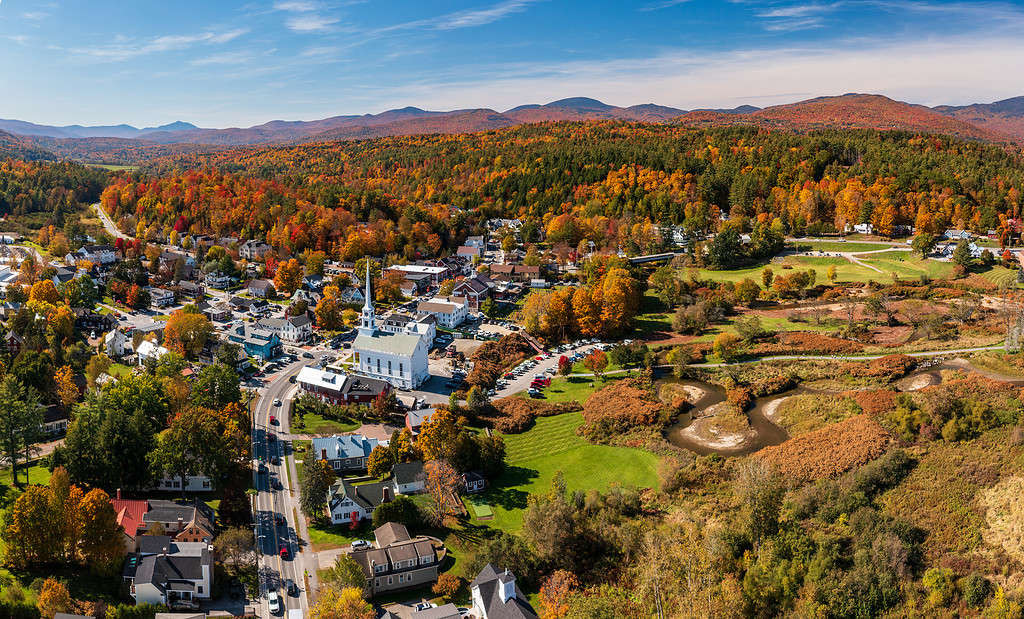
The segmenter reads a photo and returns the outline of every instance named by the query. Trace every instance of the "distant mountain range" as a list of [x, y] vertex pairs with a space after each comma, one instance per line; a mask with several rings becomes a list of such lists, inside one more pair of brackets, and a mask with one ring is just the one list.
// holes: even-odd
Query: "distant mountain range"
[[176, 152], [261, 144], [285, 144], [315, 141], [366, 139], [385, 136], [486, 131], [530, 123], [565, 121], [616, 120], [657, 123], [673, 122], [698, 126], [751, 125], [780, 130], [806, 131], [824, 128], [866, 128], [928, 132], [996, 142], [1024, 141], [1024, 96], [988, 104], [929, 107], [896, 101], [880, 95], [851, 93], [762, 108], [746, 105], [730, 109], [685, 110], [653, 104], [618, 107], [591, 98], [575, 97], [544, 104], [521, 105], [503, 112], [487, 109], [428, 111], [413, 106], [374, 114], [340, 116], [310, 121], [273, 121], [247, 128], [202, 128], [180, 121], [161, 126], [140, 129], [127, 125], [101, 126], [48, 126], [17, 120], [0, 120], [0, 130], [9, 136], [0, 136], [0, 146], [5, 152], [16, 147], [38, 155], [39, 149], [63, 157], [125, 163]]

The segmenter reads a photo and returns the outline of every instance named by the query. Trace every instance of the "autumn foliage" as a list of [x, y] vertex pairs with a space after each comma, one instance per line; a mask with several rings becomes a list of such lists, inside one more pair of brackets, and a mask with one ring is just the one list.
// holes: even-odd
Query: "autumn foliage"
[[569, 402], [556, 404], [540, 400], [511, 396], [493, 401], [489, 411], [482, 415], [478, 415], [478, 420], [503, 433], [510, 434], [520, 433], [530, 428], [537, 417], [552, 416], [581, 410], [581, 405], [576, 402]]
[[584, 404], [583, 409], [584, 425], [580, 427], [579, 432], [590, 440], [596, 442], [601, 442], [612, 436], [626, 432], [634, 428], [644, 426], [653, 426], [667, 418], [668, 412], [663, 404], [646, 389], [639, 379], [627, 378], [611, 384], [593, 393]]
[[779, 445], [766, 448], [757, 452], [757, 456], [774, 466], [784, 477], [807, 481], [837, 476], [848, 470], [866, 463], [883, 454], [892, 437], [870, 415], [862, 414], [838, 423], [790, 439]]

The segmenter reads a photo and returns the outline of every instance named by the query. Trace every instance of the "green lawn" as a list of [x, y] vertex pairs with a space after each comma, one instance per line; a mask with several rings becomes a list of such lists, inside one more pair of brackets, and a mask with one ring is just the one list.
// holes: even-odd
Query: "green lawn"
[[296, 433], [313, 434], [338, 434], [352, 432], [361, 427], [362, 423], [358, 421], [337, 421], [326, 419], [319, 415], [312, 413], [306, 413], [303, 417], [303, 425], [299, 424], [297, 418], [293, 420], [292, 431]]
[[828, 252], [854, 252], [871, 251], [893, 246], [888, 243], [858, 242], [826, 241], [807, 241], [788, 244], [788, 247], [796, 251], [808, 251], [812, 250]]
[[621, 378], [625, 375], [616, 374], [601, 378], [572, 376], [553, 378], [550, 386], [544, 392], [546, 402], [559, 403], [573, 401], [583, 402], [595, 391], [610, 382]]
[[112, 376], [116, 378], [120, 378], [125, 375], [131, 373], [133, 367], [118, 363], [113, 363], [108, 370], [107, 373]]
[[895, 272], [903, 279], [916, 279], [923, 275], [936, 279], [945, 279], [951, 275], [954, 267], [951, 262], [942, 262], [930, 259], [922, 259], [909, 252], [901, 251], [893, 251], [874, 254], [868, 254], [857, 256], [865, 262], [877, 268], [888, 276]]
[[[31, 465], [28, 469], [28, 478], [30, 484], [35, 484], [44, 485], [48, 484], [51, 474], [46, 467], [37, 463]], [[10, 468], [5, 468], [0, 471], [0, 485], [9, 487], [13, 485]], [[18, 471], [18, 478], [20, 483], [25, 483], [25, 471], [24, 464], [19, 464]]]
[[981, 275], [999, 287], [1006, 287], [1013, 288], [1019, 286], [1017, 279], [1018, 270], [996, 265]]
[[616, 483], [625, 486], [649, 487], [656, 483], [657, 456], [641, 450], [590, 444], [576, 434], [576, 430], [583, 422], [581, 413], [570, 413], [554, 417], [538, 418], [533, 428], [521, 434], [503, 436], [507, 451], [506, 470], [483, 496], [491, 504], [494, 514], [493, 519], [478, 522], [499, 529], [512, 531], [520, 529], [528, 494], [546, 492], [556, 471], [562, 471], [569, 490], [605, 489]]
[[[715, 281], [726, 281], [739, 282], [747, 277], [761, 285], [761, 273], [766, 267], [771, 269], [775, 275], [784, 275], [795, 271], [812, 269], [816, 272], [816, 284], [828, 284], [827, 274], [830, 267], [835, 267], [837, 282], [863, 283], [869, 281], [884, 283], [891, 282], [893, 272], [903, 279], [916, 279], [923, 274], [935, 279], [947, 278], [953, 270], [952, 264], [929, 259], [925, 260], [915, 257], [911, 253], [896, 250], [876, 254], [863, 254], [858, 257], [864, 264], [857, 264], [841, 257], [786, 256], [780, 262], [739, 269], [717, 271], [705, 269], [699, 269], [699, 278]], [[876, 267], [877, 271], [869, 267]]]
[[315, 553], [323, 550], [348, 546], [355, 540], [373, 540], [373, 533], [372, 526], [369, 521], [363, 521], [357, 529], [353, 530], [347, 525], [310, 524], [308, 528], [309, 540]]

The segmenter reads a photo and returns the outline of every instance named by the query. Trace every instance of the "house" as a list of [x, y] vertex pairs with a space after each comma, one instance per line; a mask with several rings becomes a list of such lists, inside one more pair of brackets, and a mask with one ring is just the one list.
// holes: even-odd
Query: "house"
[[148, 539], [140, 542], [140, 551], [128, 556], [122, 578], [128, 583], [128, 590], [137, 605], [144, 604], [165, 605], [171, 608], [198, 608], [196, 600], [209, 599], [212, 593], [214, 575], [212, 546], [208, 543], [198, 542], [179, 542], [165, 536], [141, 536]]
[[110, 245], [85, 245], [79, 249], [76, 253], [77, 258], [76, 262], [81, 261], [88, 261], [100, 265], [104, 265], [111, 264], [117, 261], [117, 254], [115, 248]]
[[264, 279], [256, 279], [248, 282], [247, 287], [248, 293], [253, 296], [259, 298], [273, 298], [276, 293], [273, 283], [271, 281]]
[[155, 287], [151, 287], [149, 290], [151, 302], [151, 306], [155, 308], [161, 308], [173, 305], [175, 301], [175, 295], [171, 290]]
[[212, 304], [204, 301], [196, 306], [199, 311], [209, 319], [214, 322], [222, 322], [229, 321], [232, 317], [232, 311], [230, 306], [224, 301], [218, 301]]
[[275, 333], [265, 329], [254, 327], [244, 323], [238, 323], [229, 328], [226, 334], [229, 340], [242, 346], [246, 354], [264, 361], [274, 358], [281, 354], [282, 346], [280, 337]]
[[315, 291], [300, 288], [293, 293], [291, 297], [292, 303], [302, 301], [306, 303], [308, 309], [315, 309], [319, 302], [323, 297], [322, 293]]
[[396, 495], [405, 495], [421, 493], [425, 491], [426, 476], [422, 462], [411, 462], [409, 463], [397, 463], [392, 468], [392, 479], [393, 485]]
[[447, 300], [442, 297], [419, 303], [417, 307], [417, 312], [433, 315], [439, 324], [444, 328], [453, 329], [465, 321], [468, 316], [468, 309], [464, 299], [460, 303], [453, 300]]
[[461, 477], [463, 488], [467, 494], [473, 494], [482, 492], [486, 489], [487, 481], [480, 473], [473, 471], [468, 471], [470, 472], [463, 473]]
[[345, 402], [352, 403], [369, 403], [374, 401], [382, 394], [386, 395], [392, 391], [392, 387], [388, 382], [357, 375], [350, 375], [345, 383], [343, 391], [343, 398]]
[[325, 281], [323, 276], [319, 274], [310, 274], [303, 277], [303, 286], [307, 289], [313, 291], [321, 291], [325, 285]]
[[414, 437], [418, 434], [423, 423], [435, 412], [434, 409], [425, 409], [423, 410], [411, 410], [406, 413], [405, 418], [405, 423], [406, 427]]
[[104, 336], [104, 345], [107, 355], [112, 358], [116, 358], [121, 357], [131, 352], [130, 340], [127, 335], [118, 329], [113, 329]]
[[13, 331], [8, 331], [3, 337], [3, 342], [7, 351], [12, 357], [17, 355], [21, 350], [24, 344], [24, 337]]
[[437, 606], [418, 611], [413, 611], [410, 616], [410, 619], [462, 619], [463, 615], [455, 605], [450, 602], [442, 606]]
[[145, 340], [140, 342], [136, 351], [138, 364], [140, 366], [144, 365], [147, 360], [151, 359], [155, 362], [171, 351], [166, 348], [161, 346], [150, 340]]
[[214, 271], [207, 274], [205, 280], [206, 285], [219, 290], [227, 289], [231, 283], [231, 277], [228, 275], [220, 271]]
[[248, 240], [240, 245], [238, 249], [239, 257], [246, 260], [253, 261], [261, 260], [265, 255], [273, 250], [273, 247], [264, 242], [255, 240]]
[[490, 275], [492, 279], [497, 280], [511, 281], [523, 283], [528, 282], [533, 279], [539, 279], [541, 276], [541, 270], [539, 266], [533, 266], [517, 264], [495, 264], [490, 266]]
[[466, 278], [457, 283], [452, 292], [453, 296], [457, 296], [466, 299], [468, 310], [471, 312], [476, 312], [480, 310], [481, 303], [489, 297], [494, 284], [486, 275], [479, 274], [473, 277]]
[[339, 297], [342, 302], [346, 304], [359, 304], [365, 301], [364, 297], [360, 289], [354, 286], [349, 286], [340, 291]]
[[943, 233], [943, 237], [950, 240], [970, 240], [973, 236], [969, 231], [958, 229], [948, 229]]
[[292, 316], [280, 319], [274, 318], [265, 318], [256, 322], [257, 327], [273, 332], [279, 335], [283, 341], [293, 344], [300, 344], [308, 341], [312, 335], [312, 322], [306, 313], [298, 316]]
[[408, 333], [392, 333], [377, 330], [369, 272], [369, 264], [367, 264], [367, 287], [357, 336], [351, 347], [356, 356], [356, 369], [359, 373], [376, 379], [385, 381], [396, 387], [406, 389], [415, 389], [428, 379], [429, 373], [427, 357], [432, 341], [418, 334]]
[[178, 281], [178, 287], [181, 296], [196, 302], [202, 301], [205, 297], [205, 290], [202, 284], [190, 281]]
[[125, 536], [126, 546], [129, 552], [136, 551], [138, 538], [157, 522], [164, 530], [165, 534], [172, 535], [175, 541], [210, 543], [214, 536], [214, 528], [212, 522], [212, 515], [202, 503], [189, 504], [163, 500], [124, 499], [119, 489], [111, 502], [117, 520]]
[[481, 258], [483, 254], [483, 247], [475, 247], [463, 245], [458, 247], [456, 251], [456, 255], [471, 260], [474, 258]]
[[873, 225], [870, 223], [858, 223], [853, 226], [853, 232], [861, 234], [873, 234]]
[[384, 593], [425, 586], [437, 580], [440, 559], [434, 545], [439, 543], [425, 536], [411, 537], [405, 526], [395, 523], [387, 523], [374, 531], [376, 548], [353, 551], [350, 555], [362, 568], [367, 580], [367, 588], [371, 597]]
[[340, 404], [344, 402], [344, 386], [348, 375], [319, 369], [309, 366], [304, 366], [296, 377], [296, 383], [303, 392], [312, 394], [322, 400], [334, 404]]
[[76, 308], [73, 310], [75, 318], [75, 328], [82, 332], [95, 331], [102, 333], [114, 328], [118, 325], [117, 319], [110, 314], [101, 314], [90, 309], [82, 308]]
[[367, 459], [372, 451], [378, 444], [378, 440], [374, 438], [368, 438], [362, 435], [355, 434], [351, 435], [336, 435], [328, 437], [314, 438], [311, 443], [314, 456], [327, 461], [331, 468], [336, 471], [365, 470]]
[[405, 297], [413, 297], [421, 295], [427, 292], [432, 282], [432, 277], [428, 274], [406, 274], [405, 278], [399, 287], [402, 293]]
[[[203, 492], [210, 492], [213, 490], [211, 480], [204, 475], [188, 475], [184, 480], [179, 476], [166, 475], [157, 482], [157, 488], [168, 491]], [[183, 374], [192, 371], [187, 368], [183, 372]]]
[[451, 277], [451, 272], [448, 268], [441, 266], [421, 265], [414, 264], [410, 265], [394, 265], [386, 268], [384, 273], [393, 272], [401, 273], [405, 277], [412, 275], [429, 275], [431, 285], [436, 285], [442, 281]]
[[471, 613], [479, 619], [537, 619], [538, 615], [534, 611], [527, 598], [517, 586], [515, 576], [508, 569], [500, 570], [491, 564], [487, 564], [470, 584], [472, 606]]
[[59, 406], [47, 406], [44, 408], [43, 423], [41, 427], [43, 433], [49, 436], [55, 436], [62, 435], [66, 433], [69, 421], [67, 412]]
[[485, 249], [485, 241], [483, 235], [476, 235], [467, 237], [463, 245], [464, 246], [480, 249]]
[[327, 494], [328, 507], [333, 524], [355, 523], [372, 518], [373, 511], [378, 506], [393, 499], [394, 493], [391, 483], [386, 481], [360, 485], [356, 486], [345, 480], [338, 480], [332, 485]]

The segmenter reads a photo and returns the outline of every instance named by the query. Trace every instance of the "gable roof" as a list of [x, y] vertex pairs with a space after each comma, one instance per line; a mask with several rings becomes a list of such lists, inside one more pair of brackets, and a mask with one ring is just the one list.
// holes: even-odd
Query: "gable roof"
[[396, 483], [401, 485], [413, 483], [425, 479], [424, 466], [421, 461], [405, 463], [398, 463], [393, 466], [392, 471], [393, 478]]
[[501, 584], [514, 576], [506, 570], [500, 571], [491, 564], [487, 564], [471, 583], [471, 590], [477, 590], [483, 603], [487, 619], [536, 619], [539, 618], [516, 583], [515, 587], [515, 597], [503, 602], [500, 593]]
[[355, 486], [342, 479], [331, 486], [330, 493], [329, 508], [333, 511], [334, 507], [346, 497], [366, 511], [370, 511], [384, 502], [385, 491], [390, 498], [393, 493], [390, 482], [379, 482]]
[[410, 540], [411, 538], [406, 527], [399, 523], [389, 522], [374, 530], [375, 541], [380, 549], [396, 543]]
[[357, 434], [351, 435], [337, 435], [328, 437], [314, 438], [312, 444], [314, 457], [322, 458], [325, 451], [328, 460], [349, 458], [368, 457], [379, 441], [375, 438], [370, 438]]

